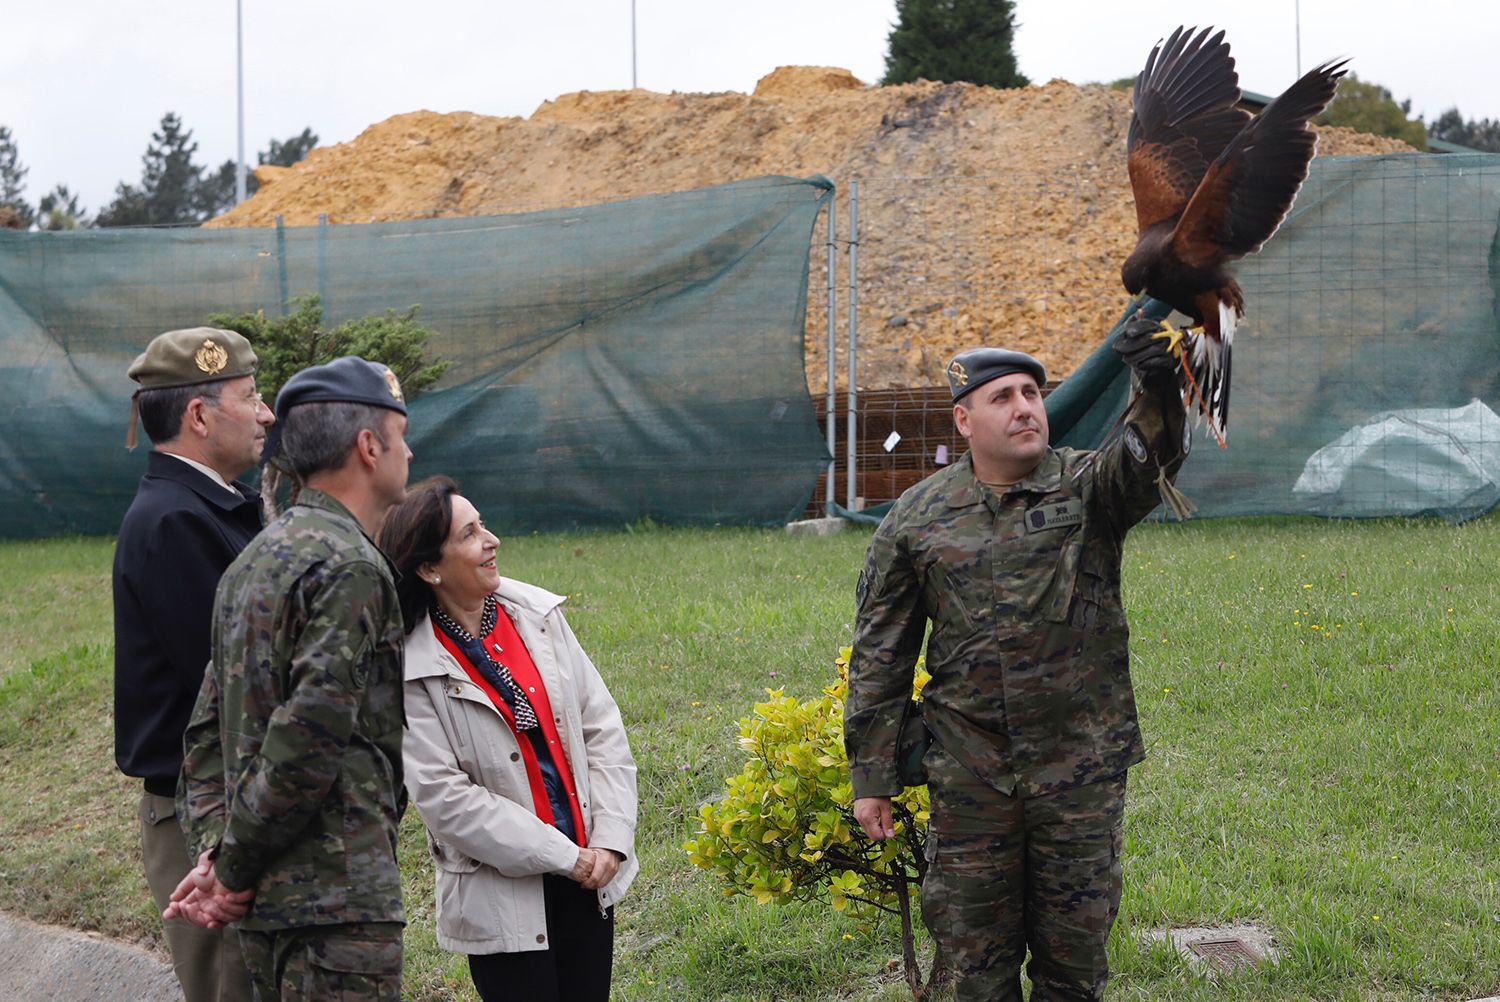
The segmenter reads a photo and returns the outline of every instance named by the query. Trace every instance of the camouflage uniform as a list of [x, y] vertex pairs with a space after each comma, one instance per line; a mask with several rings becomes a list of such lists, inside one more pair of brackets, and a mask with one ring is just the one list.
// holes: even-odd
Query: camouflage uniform
[[325, 997], [399, 999], [403, 913], [396, 849], [401, 785], [403, 623], [389, 563], [349, 511], [329, 495], [305, 489], [297, 503], [253, 541], [226, 571], [217, 592], [213, 628], [213, 658], [187, 730], [178, 810], [195, 853], [216, 846], [215, 867], [219, 880], [232, 891], [255, 887], [254, 905], [237, 925], [260, 999]]
[[998, 495], [978, 481], [968, 455], [907, 491], [883, 521], [871, 544], [857, 590], [859, 606], [846, 707], [846, 738], [855, 797], [892, 796], [902, 790], [893, 754], [927, 625], [931, 621], [923, 717], [935, 740], [926, 758], [934, 807], [922, 910], [934, 937], [950, 951], [962, 999], [1020, 999], [1019, 969], [1029, 946], [1034, 1000], [1100, 998], [1107, 978], [1104, 945], [1120, 899], [1119, 832], [1126, 769], [1144, 757], [1128, 668], [1128, 630], [1120, 597], [1120, 565], [1124, 533], [1159, 503], [1158, 473], [1174, 476], [1188, 450], [1182, 407], [1147, 394], [1132, 407], [1124, 431], [1074, 480], [1089, 452], [1050, 449], [1030, 475]]

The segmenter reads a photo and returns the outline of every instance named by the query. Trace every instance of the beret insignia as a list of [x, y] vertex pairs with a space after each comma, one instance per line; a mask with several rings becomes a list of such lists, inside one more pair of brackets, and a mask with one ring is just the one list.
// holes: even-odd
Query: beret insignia
[[398, 379], [394, 372], [387, 368], [383, 374], [392, 397], [399, 402], [404, 402], [402, 390]]
[[966, 385], [969, 377], [967, 372], [961, 362], [954, 360], [951, 364], [948, 371], [950, 376], [958, 386], [962, 386]]
[[206, 338], [194, 357], [194, 362], [199, 370], [208, 375], [216, 375], [224, 369], [229, 360], [227, 351], [211, 338]]

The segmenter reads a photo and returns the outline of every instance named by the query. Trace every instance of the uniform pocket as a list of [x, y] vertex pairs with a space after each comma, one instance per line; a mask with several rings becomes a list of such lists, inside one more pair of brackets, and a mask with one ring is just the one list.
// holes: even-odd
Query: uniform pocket
[[934, 938], [946, 941], [950, 939], [950, 930], [944, 919], [943, 906], [946, 900], [948, 889], [947, 882], [939, 864], [940, 847], [938, 834], [929, 829], [924, 845], [925, 870], [920, 888], [920, 906], [923, 923]]
[[312, 965], [333, 972], [379, 975], [399, 974], [402, 969], [402, 953], [400, 940], [383, 937], [364, 937], [357, 934], [318, 938], [309, 944], [309, 958]]
[[177, 818], [176, 814], [175, 801], [171, 798], [161, 796], [148, 793], [144, 795], [139, 810], [139, 817], [143, 825], [155, 826], [168, 822], [176, 822]]
[[1057, 562], [1050, 584], [1038, 603], [1037, 614], [1045, 621], [1072, 624], [1072, 613], [1080, 579], [1080, 567], [1082, 560], [1082, 543], [1076, 540], [1065, 543], [1059, 550]]
[[403, 957], [399, 926], [393, 935], [351, 933], [320, 936], [307, 942], [306, 997], [323, 1000], [359, 1000], [363, 1002], [399, 1002]]
[[1123, 606], [1117, 576], [1107, 575], [1091, 561], [1084, 557], [1080, 562], [1073, 587], [1073, 595], [1068, 610], [1067, 623], [1077, 629], [1089, 633], [1101, 634], [1123, 629], [1125, 625]]

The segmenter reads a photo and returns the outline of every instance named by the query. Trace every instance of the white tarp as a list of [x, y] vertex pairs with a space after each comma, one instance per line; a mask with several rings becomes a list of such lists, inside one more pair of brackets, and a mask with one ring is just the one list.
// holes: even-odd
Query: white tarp
[[1356, 426], [1310, 455], [1292, 491], [1307, 513], [1328, 516], [1413, 515], [1437, 512], [1456, 522], [1480, 516], [1500, 502], [1500, 416], [1477, 398], [1464, 407], [1418, 409], [1384, 412]]

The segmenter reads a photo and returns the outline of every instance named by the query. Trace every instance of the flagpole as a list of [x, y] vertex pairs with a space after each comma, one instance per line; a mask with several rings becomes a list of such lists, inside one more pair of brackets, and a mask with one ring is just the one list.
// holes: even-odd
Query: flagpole
[[236, 204], [246, 201], [246, 173], [244, 143], [244, 99], [243, 76], [242, 13], [242, 0], [236, 0], [237, 95], [237, 151], [235, 199]]

